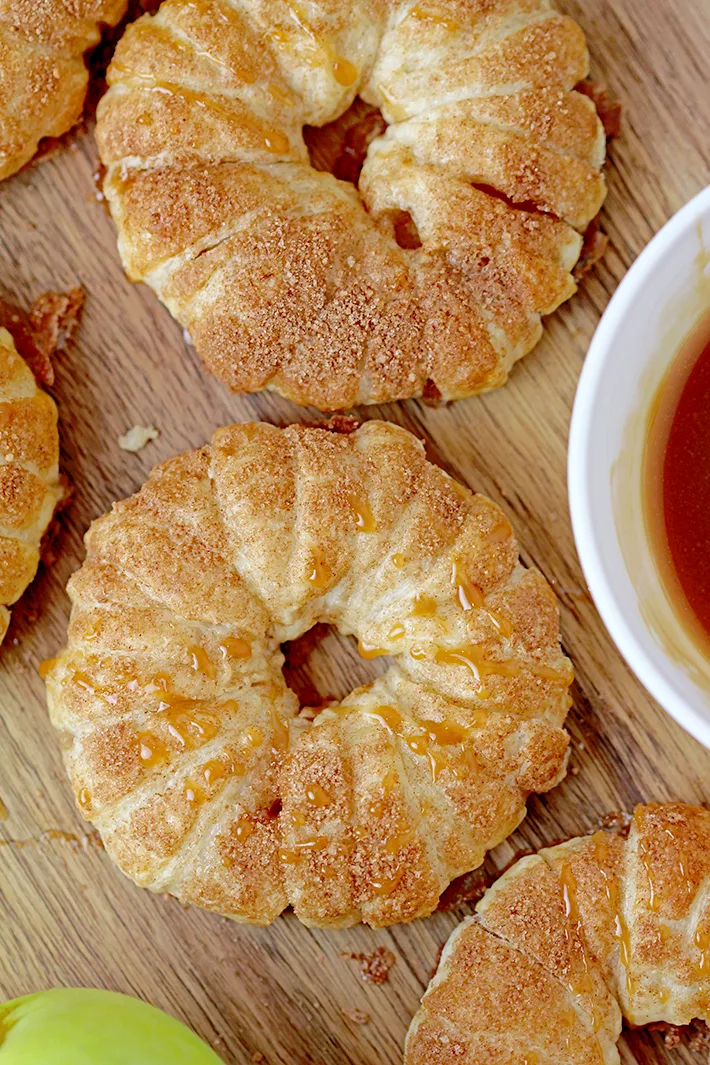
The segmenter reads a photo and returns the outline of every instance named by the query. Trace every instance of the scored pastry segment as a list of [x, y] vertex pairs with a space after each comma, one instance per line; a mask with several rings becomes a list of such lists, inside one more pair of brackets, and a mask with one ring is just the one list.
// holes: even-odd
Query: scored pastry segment
[[606, 831], [575, 839], [520, 860], [491, 887], [476, 908], [476, 916], [461, 923], [450, 938], [407, 1037], [405, 1065], [447, 1065], [454, 1062], [547, 1065], [562, 1061], [575, 1065], [619, 1065], [617, 1046], [623, 1019], [636, 1026], [660, 1021], [678, 1025], [710, 1019], [710, 813], [703, 808], [671, 803], [636, 807], [627, 838]]
[[64, 494], [59, 473], [59, 446], [56, 405], [49, 395], [39, 388], [31, 369], [17, 351], [10, 333], [0, 327], [0, 644], [11, 620], [8, 607], [16, 602], [34, 578], [39, 564], [42, 538], [50, 525], [55, 509]]
[[3, 75], [0, 85], [0, 180], [11, 176], [32, 158], [43, 138], [60, 136], [69, 130], [81, 117], [89, 77], [83, 54], [99, 42], [101, 25], [116, 25], [126, 10], [127, 0], [3, 0], [0, 4], [0, 69]]
[[[451, 879], [473, 868], [521, 822], [529, 792], [549, 790], [565, 772], [568, 738], [563, 726], [572, 671], [560, 648], [556, 600], [540, 574], [521, 568], [510, 524], [495, 504], [468, 491], [426, 460], [421, 443], [400, 428], [372, 420], [346, 436], [323, 429], [246, 424], [218, 430], [210, 445], [158, 465], [140, 492], [94, 523], [86, 536], [87, 560], [67, 585], [72, 604], [67, 647], [43, 667], [51, 712], [80, 808], [95, 823], [112, 858], [136, 882], [241, 920], [269, 923], [289, 904], [305, 923], [337, 927], [363, 920], [377, 927], [430, 913]], [[390, 654], [395, 661], [383, 676], [320, 712], [312, 725], [298, 716], [298, 700], [284, 683], [280, 645], [325, 622], [357, 638], [364, 658]]]
[[[158, 12], [128, 26], [108, 71], [109, 89], [98, 107], [97, 141], [106, 172], [104, 191], [117, 227], [120, 253], [129, 278], [149, 284], [190, 335], [207, 367], [236, 391], [273, 390], [297, 401], [329, 410], [420, 395], [428, 387], [447, 400], [498, 387], [542, 335], [542, 319], [576, 291], [572, 271], [582, 248], [582, 234], [604, 203], [605, 135], [592, 101], [574, 88], [588, 73], [589, 60], [582, 30], [545, 0], [495, 0], [480, 5], [454, 0], [361, 0], [346, 7], [334, 0], [308, 6], [289, 0], [217, 0], [209, 5], [188, 0], [164, 0]], [[389, 127], [370, 143], [357, 188], [311, 166], [302, 127], [322, 126], [342, 115], [357, 95], [381, 111]]]

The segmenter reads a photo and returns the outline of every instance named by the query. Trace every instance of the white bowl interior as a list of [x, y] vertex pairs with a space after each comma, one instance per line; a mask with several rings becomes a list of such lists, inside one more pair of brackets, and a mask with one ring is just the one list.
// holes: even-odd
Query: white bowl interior
[[673, 717], [700, 741], [710, 748], [710, 663], [691, 639], [668, 598], [648, 541], [642, 501], [643, 463], [651, 405], [673, 358], [702, 315], [710, 310], [710, 191], [708, 187], [671, 219], [638, 258], [616, 292], [593, 339], [580, 380], [572, 419], [569, 454], [569, 493], [576, 544], [592, 596], [613, 639], [637, 676]]

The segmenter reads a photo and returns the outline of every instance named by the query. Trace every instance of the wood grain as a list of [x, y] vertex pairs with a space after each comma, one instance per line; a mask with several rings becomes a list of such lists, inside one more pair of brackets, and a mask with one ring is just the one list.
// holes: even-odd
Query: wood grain
[[[0, 661], [0, 795], [9, 815], [0, 825], [4, 840], [29, 840], [25, 846], [0, 846], [0, 994], [9, 997], [52, 985], [94, 985], [134, 993], [186, 1020], [229, 1063], [250, 1063], [260, 1053], [268, 1064], [397, 1065], [404, 1035], [444, 940], [467, 907], [389, 930], [313, 931], [286, 915], [267, 930], [242, 926], [140, 891], [123, 878], [94, 844], [41, 835], [46, 829], [82, 834], [46, 711], [36, 665], [62, 645], [68, 611], [63, 585], [82, 559], [82, 536], [90, 520], [139, 486], [155, 461], [206, 441], [215, 427], [236, 420], [321, 421], [321, 416], [273, 396], [235, 397], [202, 372], [196, 355], [149, 290], [130, 286], [119, 267], [112, 223], [94, 198], [95, 149], [88, 131], [0, 187], [0, 293], [26, 305], [45, 289], [84, 285], [88, 298], [80, 332], [58, 361], [54, 394], [60, 406], [64, 468], [75, 482], [76, 498], [63, 520], [56, 563], [41, 575], [18, 606]], [[613, 149], [603, 224], [611, 246], [576, 298], [552, 318], [541, 346], [518, 367], [505, 390], [435, 410], [415, 401], [357, 413], [397, 421], [426, 439], [432, 456], [457, 477], [501, 503], [513, 517], [526, 562], [539, 566], [560, 594], [565, 647], [576, 665], [572, 773], [550, 796], [531, 802], [528, 820], [487, 862], [500, 869], [520, 847], [534, 847], [589, 829], [606, 812], [644, 799], [710, 801], [710, 755], [671, 722], [631, 676], [605, 633], [583, 583], [571, 536], [565, 481], [566, 441], [575, 385], [594, 326], [621, 276], [650, 236], [710, 178], [710, 109], [706, 87], [710, 49], [710, 0], [567, 0], [562, 6], [581, 21], [590, 41], [594, 72], [624, 103], [624, 133]], [[308, 676], [323, 695], [339, 695], [371, 672], [346, 641], [330, 636], [310, 657]], [[624, 1063], [699, 1062], [690, 1049], [666, 1050], [659, 1034], [633, 1032], [624, 1037]], [[397, 959], [388, 982], [378, 987], [362, 983], [356, 964], [340, 954], [388, 946]], [[116, 438], [134, 423], [158, 425], [161, 437], [137, 456], [120, 451]], [[357, 1006], [370, 1013], [370, 1023], [357, 1026], [341, 1010]]]

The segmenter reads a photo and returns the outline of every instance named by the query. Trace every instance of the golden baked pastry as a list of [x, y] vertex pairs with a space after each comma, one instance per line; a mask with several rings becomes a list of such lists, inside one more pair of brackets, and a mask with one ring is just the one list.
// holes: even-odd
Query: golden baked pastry
[[[564, 773], [568, 738], [563, 728], [572, 671], [559, 646], [557, 602], [541, 574], [521, 568], [510, 525], [496, 504], [465, 489], [426, 460], [421, 442], [395, 426], [371, 420], [349, 436], [314, 428], [244, 424], [218, 430], [210, 445], [158, 465], [140, 492], [94, 523], [86, 536], [87, 560], [68, 585], [72, 608], [67, 648], [45, 666], [51, 719], [61, 733], [65, 760], [82, 813], [96, 825], [111, 857], [136, 883], [239, 919], [268, 924], [289, 904], [301, 920], [314, 925], [387, 924], [428, 914], [451, 879], [481, 863], [487, 850], [509, 834], [524, 816], [526, 795], [551, 788]], [[297, 697], [285, 686], [280, 647], [320, 621], [358, 637], [363, 656], [393, 655], [387, 674], [319, 714], [313, 724], [298, 717]]]
[[682, 1026], [694, 1019], [710, 1020], [710, 812], [703, 808], [673, 803], [638, 806], [627, 839], [605, 832], [575, 839], [519, 861], [491, 887], [478, 905], [476, 916], [463, 921], [451, 936], [409, 1032], [405, 1052], [405, 1065], [559, 1065], [619, 1065], [616, 1044], [624, 1021], [637, 1026], [659, 1021]]
[[41, 138], [61, 136], [80, 119], [88, 81], [84, 52], [99, 42], [101, 24], [116, 25], [127, 7], [127, 0], [0, 0], [0, 181], [16, 172], [34, 156]]
[[[438, 392], [446, 400], [501, 386], [514, 363], [541, 338], [541, 319], [576, 291], [571, 273], [580, 253], [583, 231], [604, 202], [605, 135], [591, 100], [573, 88], [588, 73], [588, 55], [582, 29], [545, 0], [353, 0], [323, 0], [317, 5], [285, 0], [165, 0], [155, 17], [141, 17], [123, 36], [108, 72], [109, 90], [100, 103], [97, 140], [107, 172], [103, 189], [118, 228], [119, 250], [129, 278], [149, 284], [189, 334], [208, 368], [237, 392], [272, 389], [299, 402], [330, 410]], [[380, 109], [390, 127], [371, 143], [357, 189], [311, 167], [302, 132], [304, 124], [322, 126], [346, 111], [356, 95]]]
[[56, 405], [49, 395], [39, 388], [28, 365], [17, 352], [11, 334], [0, 327], [0, 643], [4, 637], [10, 620], [8, 607], [16, 601], [34, 578], [40, 559], [40, 544], [58, 502], [64, 493], [59, 478], [58, 464], [59, 452]]

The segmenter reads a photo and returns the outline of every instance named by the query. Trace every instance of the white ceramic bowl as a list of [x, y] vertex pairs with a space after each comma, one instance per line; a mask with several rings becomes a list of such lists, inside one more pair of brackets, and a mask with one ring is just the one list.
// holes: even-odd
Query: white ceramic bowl
[[701, 317], [710, 310], [710, 186], [674, 215], [636, 260], [610, 302], [591, 343], [577, 390], [570, 433], [568, 471], [570, 505], [576, 544], [590, 592], [606, 626], [626, 661], [647, 689], [684, 728], [710, 749], [710, 663], [690, 638], [667, 596], [648, 541], [642, 506], [642, 468], [651, 404], [678, 349]]

